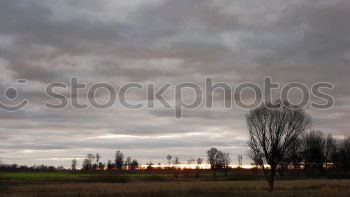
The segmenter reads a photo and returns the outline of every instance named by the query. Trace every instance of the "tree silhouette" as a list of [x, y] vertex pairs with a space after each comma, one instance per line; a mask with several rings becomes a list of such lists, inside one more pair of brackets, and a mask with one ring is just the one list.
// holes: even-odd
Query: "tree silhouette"
[[91, 167], [91, 161], [89, 159], [85, 159], [83, 160], [82, 169], [87, 171], [91, 170], [92, 165]]
[[124, 156], [122, 152], [118, 150], [117, 152], [116, 150], [115, 157], [115, 163], [116, 169], [121, 170], [122, 170], [124, 162], [123, 163]]
[[97, 152], [95, 156], [96, 160], [96, 164], [99, 164], [99, 160], [101, 159], [101, 155], [98, 153]]
[[177, 165], [180, 164], [180, 161], [178, 157], [176, 155], [174, 163], [175, 164]]
[[132, 159], [131, 166], [131, 170], [136, 170], [138, 168], [139, 164], [137, 160], [135, 158], [133, 161]]
[[168, 160], [168, 164], [170, 168], [172, 156], [169, 154], [166, 156], [166, 159]]
[[285, 159], [285, 163], [290, 164], [293, 166], [293, 173], [296, 169], [300, 169], [300, 163], [302, 162], [303, 158], [302, 146], [303, 140], [300, 136], [299, 138], [292, 142], [293, 143], [290, 150], [287, 154]]
[[[246, 118], [249, 134], [249, 139], [248, 143], [249, 149], [249, 157], [258, 165], [262, 167], [267, 178], [270, 191], [273, 191], [276, 168], [286, 157], [292, 150], [298, 137], [310, 126], [311, 120], [307, 114], [301, 109], [286, 102], [280, 102], [274, 106], [270, 105], [263, 105], [255, 109], [250, 111]], [[269, 168], [264, 167], [268, 163]]]
[[325, 160], [325, 141], [324, 134], [320, 131], [310, 131], [305, 135], [304, 139], [303, 150], [303, 154], [305, 162], [305, 167], [307, 168], [314, 167], [318, 168], [322, 168], [323, 164]]
[[87, 157], [87, 158], [90, 162], [91, 165], [93, 161], [94, 161], [95, 157], [95, 155], [91, 153], [88, 153], [86, 157]]
[[222, 165], [223, 164], [223, 160], [224, 154], [222, 152], [215, 148], [212, 148], [207, 151], [207, 160], [211, 167], [213, 173], [213, 177], [217, 176], [216, 175], [216, 169]]
[[332, 162], [332, 160], [333, 156], [332, 156], [336, 150], [336, 142], [333, 138], [331, 134], [328, 134], [326, 139], [325, 146], [325, 154], [326, 170], [328, 167], [330, 162]]
[[125, 161], [125, 167], [129, 170], [131, 167], [132, 162], [131, 157], [127, 157]]
[[93, 166], [92, 165], [92, 164], [95, 159], [95, 155], [91, 153], [88, 153], [86, 157], [86, 159], [84, 159], [82, 167], [84, 170], [91, 170]]
[[75, 159], [72, 160], [72, 165], [71, 166], [73, 171], [75, 171], [77, 166], [77, 160]]
[[107, 170], [111, 171], [113, 168], [113, 164], [111, 160], [108, 160], [107, 165]]
[[339, 160], [343, 168], [348, 169], [350, 168], [350, 137], [349, 137], [345, 139], [341, 142], [339, 149]]
[[225, 174], [225, 178], [227, 176], [227, 172], [229, 168], [229, 165], [231, 161], [231, 159], [229, 155], [229, 153], [223, 153], [223, 158], [222, 163], [224, 170]]
[[199, 168], [203, 161], [203, 159], [201, 158], [197, 158], [197, 164], [198, 166], [197, 167]]
[[99, 162], [98, 165], [98, 170], [103, 171], [105, 168], [105, 163]]

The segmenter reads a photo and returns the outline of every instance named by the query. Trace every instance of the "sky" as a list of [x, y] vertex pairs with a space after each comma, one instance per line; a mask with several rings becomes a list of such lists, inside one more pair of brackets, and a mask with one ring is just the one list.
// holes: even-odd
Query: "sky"
[[[138, 159], [141, 163], [154, 162], [165, 162], [167, 154], [178, 156], [183, 163], [191, 158], [206, 157], [205, 152], [211, 147], [216, 147], [231, 154], [233, 164], [237, 164], [237, 155], [243, 155], [243, 163], [250, 164], [247, 154], [247, 131], [245, 116], [249, 110], [236, 108], [225, 109], [223, 104], [226, 96], [218, 90], [214, 95], [214, 106], [211, 110], [201, 106], [193, 110], [184, 110], [182, 118], [175, 118], [171, 110], [164, 108], [157, 103], [155, 108], [131, 110], [118, 106], [103, 110], [91, 108], [77, 110], [69, 106], [60, 110], [51, 110], [43, 107], [45, 102], [57, 102], [45, 94], [45, 87], [52, 82], [68, 83], [73, 76], [88, 85], [98, 82], [107, 82], [114, 85], [117, 89], [127, 82], [154, 83], [157, 88], [166, 83], [194, 82], [202, 86], [206, 76], [212, 77], [215, 82], [225, 82], [234, 85], [244, 82], [252, 82], [262, 86], [264, 76], [270, 76], [274, 81], [283, 85], [289, 82], [301, 82], [310, 87], [317, 82], [328, 82], [334, 84], [334, 88], [328, 92], [334, 97], [335, 105], [326, 111], [306, 108], [306, 112], [312, 116], [313, 122], [312, 128], [339, 138], [349, 135], [350, 103], [350, 22], [350, 2], [346, 0], [295, 0], [291, 1], [277, 0], [137, 0], [120, 1], [108, 0], [44, 1], [32, 0], [10, 0], [0, 2], [0, 101], [5, 102], [5, 90], [9, 87], [16, 87], [19, 93], [17, 100], [28, 99], [31, 103], [22, 110], [15, 112], [0, 111], [0, 160], [6, 163], [16, 163], [28, 165], [40, 164], [70, 167], [72, 158], [77, 158], [79, 166], [86, 154], [100, 152], [103, 162], [112, 159], [116, 150], [120, 150], [127, 156]], [[132, 101], [146, 101], [145, 93], [136, 90], [130, 90], [127, 97]], [[81, 102], [86, 102], [87, 91], [83, 89], [77, 95]], [[99, 90], [98, 97], [102, 102], [108, 93]], [[16, 85], [17, 79], [27, 79], [27, 85]], [[243, 98], [249, 100], [253, 95], [248, 92]], [[170, 92], [163, 94], [172, 103]], [[299, 92], [294, 92], [293, 98], [299, 99]], [[192, 93], [185, 93], [190, 98]]]

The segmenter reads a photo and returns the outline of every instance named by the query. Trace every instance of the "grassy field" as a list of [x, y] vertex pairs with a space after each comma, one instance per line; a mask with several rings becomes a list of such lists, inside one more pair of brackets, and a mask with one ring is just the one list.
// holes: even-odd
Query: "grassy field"
[[8, 172], [4, 173], [0, 173], [0, 177], [2, 178], [19, 179], [28, 179], [45, 178], [66, 178], [84, 176], [91, 176], [88, 174], [76, 174], [68, 173], [50, 172]]
[[[0, 175], [0, 179], [29, 179], [34, 180], [41, 179], [45, 179], [49, 180], [54, 179], [62, 179], [83, 178], [93, 178], [93, 177], [97, 178], [114, 177], [112, 178], [121, 177], [125, 177], [129, 178], [136, 177], [134, 178], [141, 177], [139, 178], [146, 177], [168, 177], [173, 178], [175, 174], [154, 174], [134, 173], [136, 174], [128, 173], [126, 174], [120, 173], [75, 173], [55, 172], [1, 172]], [[211, 174], [201, 174], [202, 177], [211, 177]], [[180, 177], [184, 177], [186, 175], [181, 174], [177, 175]]]
[[[159, 196], [172, 197], [179, 196], [183, 197], [216, 196], [241, 196], [245, 197], [256, 196], [293, 196], [310, 197], [337, 196], [341, 197], [350, 196], [350, 179], [334, 180], [319, 179], [305, 180], [281, 180], [276, 182], [276, 188], [273, 193], [267, 192], [267, 186], [265, 181], [198, 181], [194, 180], [182, 181], [130, 181], [123, 183], [107, 183], [72, 181], [74, 182], [57, 181], [56, 173], [7, 173], [5, 176], [12, 178], [3, 178], [7, 184], [6, 188], [2, 188], [0, 192], [0, 196], [7, 197], [55, 196], [59, 197], [68, 196], [132, 196], [155, 197]], [[62, 180], [73, 180], [77, 177], [85, 175], [81, 174], [71, 174], [59, 173]], [[33, 182], [36, 178], [45, 182]]]
[[302, 181], [278, 181], [276, 184], [276, 190], [272, 193], [266, 191], [266, 182], [262, 181], [212, 181], [170, 182], [142, 182], [120, 183], [87, 183], [65, 184], [66, 183], [41, 185], [29, 184], [24, 185], [10, 186], [1, 196], [7, 197], [8, 196], [147, 196], [151, 197], [162, 196], [169, 196], [173, 197], [178, 196], [186, 197], [199, 196], [303, 196], [307, 197], [310, 196], [320, 197], [327, 196], [350, 196], [350, 180], [304, 180]]
[[[229, 177], [217, 176], [216, 178], [212, 178], [210, 173], [203, 174], [199, 177], [186, 174], [179, 174], [175, 178], [174, 174], [162, 173], [164, 174], [130, 173], [126, 174], [109, 172], [108, 173], [54, 172], [10, 172], [0, 173], [0, 197], [34, 196], [55, 196], [59, 197], [68, 196], [116, 196], [155, 197], [159, 196], [172, 197], [186, 197], [227, 196], [295, 196], [307, 197], [340, 196], [350, 196], [350, 179], [311, 179], [289, 180], [282, 180], [287, 178], [278, 177], [276, 184], [275, 191], [271, 193], [267, 191], [267, 183], [259, 176], [252, 174], [248, 171], [241, 172], [237, 171], [231, 173]], [[254, 176], [255, 180], [250, 179]]]

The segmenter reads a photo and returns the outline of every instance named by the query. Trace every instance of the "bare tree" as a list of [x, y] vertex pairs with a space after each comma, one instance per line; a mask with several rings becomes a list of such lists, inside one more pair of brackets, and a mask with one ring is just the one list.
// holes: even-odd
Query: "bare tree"
[[135, 159], [134, 159], [131, 164], [131, 170], [136, 170], [139, 166], [139, 164], [137, 160]]
[[[263, 105], [255, 109], [250, 111], [246, 118], [249, 134], [249, 139], [248, 143], [249, 147], [249, 157], [258, 165], [262, 167], [267, 178], [270, 191], [273, 191], [274, 185], [274, 180], [276, 172], [276, 168], [280, 163], [293, 148], [295, 140], [311, 125], [311, 119], [303, 110], [286, 102], [278, 102], [279, 106]], [[267, 164], [269, 168], [264, 167]]]
[[330, 161], [331, 162], [333, 163], [332, 160], [332, 155], [336, 150], [336, 142], [333, 138], [331, 134], [328, 134], [326, 139], [325, 146], [325, 156], [326, 170], [329, 166]]
[[166, 159], [168, 160], [168, 164], [170, 168], [172, 156], [169, 154], [166, 156]]
[[197, 165], [198, 169], [201, 164], [202, 164], [203, 160], [202, 158], [197, 158], [197, 163], [198, 167]]
[[151, 161], [147, 163], [147, 170], [151, 171], [153, 168], [154, 163]]
[[215, 148], [212, 148], [207, 151], [207, 158], [208, 162], [210, 165], [213, 173], [213, 177], [217, 176], [216, 175], [216, 169], [222, 165], [223, 161], [223, 156], [224, 156], [222, 152]]
[[95, 156], [96, 160], [96, 163], [99, 164], [99, 160], [101, 159], [101, 155], [98, 153], [97, 152]]
[[71, 166], [73, 171], [75, 171], [77, 166], [77, 160], [75, 159], [72, 160], [72, 165]]
[[224, 169], [225, 177], [227, 176], [227, 172], [229, 168], [229, 164], [231, 163], [231, 159], [229, 155], [229, 153], [223, 153], [223, 155], [222, 164]]
[[314, 167], [321, 168], [323, 167], [323, 163], [325, 160], [325, 140], [323, 132], [319, 131], [310, 131], [304, 136], [303, 147], [303, 155], [305, 163], [305, 167], [307, 168]]
[[131, 157], [127, 157], [125, 161], [125, 166], [127, 169], [128, 171], [131, 167], [132, 162]]
[[91, 153], [88, 153], [86, 157], [86, 159], [84, 159], [83, 164], [83, 169], [87, 170], [91, 170], [93, 166], [92, 165], [92, 164], [95, 159], [95, 155]]
[[102, 171], [105, 169], [105, 163], [99, 162], [98, 164], [98, 168], [101, 172]]
[[285, 160], [285, 162], [292, 165], [293, 167], [293, 171], [294, 173], [296, 169], [300, 169], [300, 165], [303, 159], [302, 146], [302, 142], [303, 144], [302, 138], [298, 137], [295, 141], [292, 142], [293, 144], [290, 151], [287, 154]]
[[89, 159], [85, 159], [83, 160], [82, 169], [87, 171], [91, 170], [92, 166], [91, 165], [91, 161]]
[[180, 164], [180, 161], [178, 157], [176, 155], [174, 163], [175, 164], [177, 165]]
[[107, 170], [111, 171], [113, 168], [113, 164], [111, 160], [108, 160], [107, 165]]
[[243, 156], [242, 155], [238, 155], [238, 168], [242, 168], [242, 162]]
[[95, 158], [95, 155], [91, 153], [88, 153], [86, 157], [87, 157], [88, 160], [90, 160], [91, 164]]
[[122, 170], [124, 162], [123, 163], [124, 156], [122, 152], [118, 150], [117, 152], [116, 150], [115, 159], [115, 165], [118, 170]]
[[93, 163], [91, 169], [95, 171], [96, 170], [98, 170], [98, 164], [94, 163], [94, 165]]
[[346, 137], [340, 144], [339, 151], [339, 159], [341, 166], [345, 169], [349, 169], [350, 165], [350, 137]]

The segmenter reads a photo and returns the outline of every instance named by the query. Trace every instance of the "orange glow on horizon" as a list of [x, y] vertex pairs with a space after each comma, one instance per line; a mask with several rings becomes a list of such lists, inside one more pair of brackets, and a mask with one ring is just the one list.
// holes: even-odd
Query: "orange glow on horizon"
[[[209, 169], [211, 168], [210, 164], [199, 164], [201, 165], [195, 164], [171, 164], [170, 166], [166, 164], [154, 164], [153, 163], [152, 168], [160, 168], [162, 169], [170, 167], [174, 168], [187, 169], [197, 169], [195, 168], [199, 167], [199, 169]], [[250, 169], [254, 167], [251, 165], [242, 165], [241, 164], [241, 168], [246, 169]], [[141, 167], [139, 168], [144, 169], [148, 169], [146, 168], [150, 165], [143, 165], [145, 164], [139, 166]], [[229, 165], [230, 168], [239, 168], [240, 166], [238, 165]]]

